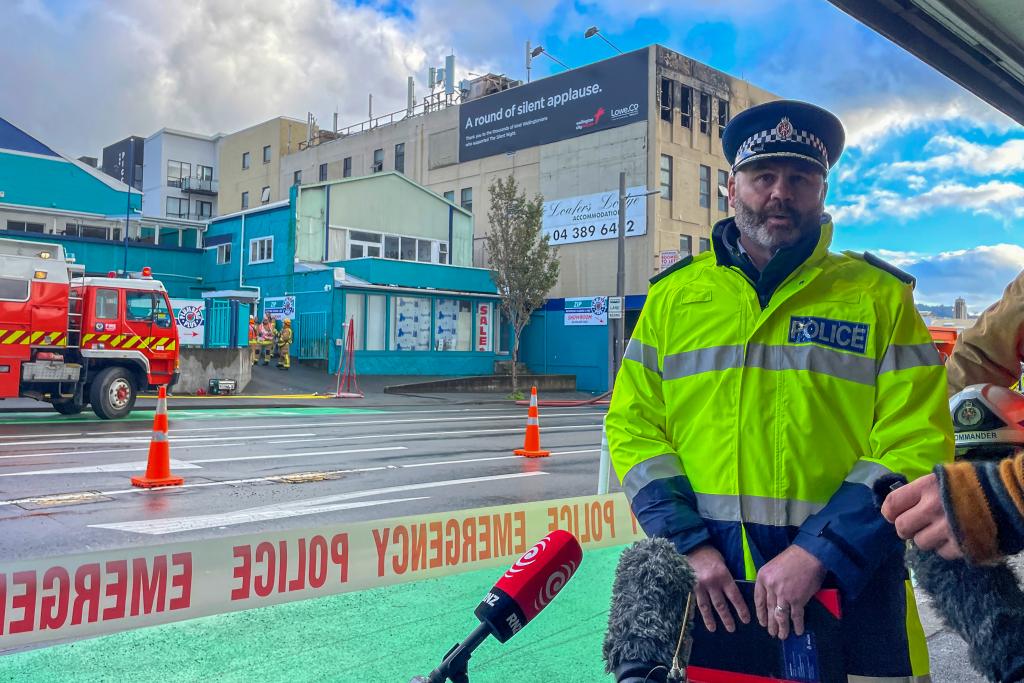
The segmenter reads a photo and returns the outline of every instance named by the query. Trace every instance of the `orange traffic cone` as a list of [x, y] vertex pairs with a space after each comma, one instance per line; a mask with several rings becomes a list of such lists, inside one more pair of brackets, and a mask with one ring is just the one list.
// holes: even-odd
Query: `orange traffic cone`
[[529, 457], [546, 457], [550, 455], [549, 451], [540, 449], [539, 416], [536, 385], [531, 388], [531, 396], [526, 430], [524, 448], [514, 450], [514, 454]]
[[169, 451], [166, 388], [162, 385], [159, 389], [157, 409], [155, 416], [146, 472], [143, 477], [131, 477], [131, 483], [135, 486], [147, 488], [182, 485], [184, 481], [182, 477], [173, 476], [170, 471], [170, 455]]

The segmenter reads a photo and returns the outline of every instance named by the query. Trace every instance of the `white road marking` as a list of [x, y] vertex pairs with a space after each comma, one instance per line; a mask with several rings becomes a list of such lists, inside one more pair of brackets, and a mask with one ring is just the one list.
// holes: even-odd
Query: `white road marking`
[[[224, 513], [184, 517], [90, 525], [91, 528], [100, 528], [154, 535], [159, 535], [260, 521], [265, 521], [344, 509], [353, 505], [345, 502], [353, 499], [443, 487], [535, 476], [547, 474], [540, 471], [420, 483], [350, 492], [286, 503], [281, 503]], [[401, 499], [387, 502], [400, 502], [422, 499], [422, 497]]]
[[[305, 439], [303, 443], [329, 441], [358, 440], [363, 439], [438, 436], [443, 436], [465, 434], [496, 433], [516, 433], [523, 432], [522, 428], [469, 430], [389, 434], [379, 434]], [[544, 427], [542, 431], [573, 429], [601, 429], [603, 425], [576, 425]], [[291, 441], [269, 441], [268, 444], [283, 444], [292, 443]]]
[[[109, 438], [83, 437], [68, 439], [22, 442], [10, 442], [0, 443], [0, 447], [5, 446], [27, 446], [61, 444], [78, 444], [89, 445], [110, 443], [114, 444], [125, 443], [137, 443], [149, 441], [151, 437], [151, 432], [139, 432], [139, 436], [130, 438], [120, 437]], [[207, 437], [193, 436], [175, 439], [176, 443], [188, 443], [214, 440], [219, 441], [253, 441], [268, 438], [264, 435], [247, 435], [243, 436], [211, 436]], [[315, 433], [309, 432], [289, 435], [297, 437], [315, 436]], [[174, 435], [169, 432], [169, 437]]]
[[[71, 457], [80, 455], [91, 454], [110, 453], [141, 452], [148, 451], [148, 446], [139, 448], [126, 448], [91, 450], [66, 450], [57, 452], [35, 453], [31, 453], [11, 455], [0, 455], [0, 459], [25, 458], [50, 457], [65, 456]], [[220, 443], [205, 443], [200, 446], [205, 449], [220, 445]], [[181, 446], [175, 442], [171, 444], [176, 448], [188, 449], [192, 446]], [[237, 444], [224, 443], [225, 446]]]
[[[17, 472], [1, 473], [0, 477], [30, 476], [39, 475], [72, 474], [127, 472], [146, 472], [147, 462], [124, 462], [87, 466]], [[170, 466], [172, 470], [193, 469], [198, 469], [202, 467], [189, 462], [171, 459]]]
[[229, 458], [194, 459], [190, 462], [197, 463], [213, 463], [239, 461], [304, 457], [320, 455], [329, 455], [353, 453], [364, 453], [409, 450], [404, 446], [396, 446], [394, 447], [386, 447], [332, 451], [290, 453], [286, 454], [258, 455]]

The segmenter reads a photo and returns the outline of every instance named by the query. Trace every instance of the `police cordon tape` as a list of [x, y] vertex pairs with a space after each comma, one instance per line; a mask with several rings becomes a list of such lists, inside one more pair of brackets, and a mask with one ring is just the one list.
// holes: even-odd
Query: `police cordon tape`
[[556, 527], [574, 533], [585, 550], [624, 544], [643, 537], [623, 494], [617, 493], [325, 526], [311, 529], [277, 531], [146, 547], [129, 548], [39, 560], [0, 563], [0, 652], [50, 641], [94, 636], [217, 614], [450, 575], [509, 563]]

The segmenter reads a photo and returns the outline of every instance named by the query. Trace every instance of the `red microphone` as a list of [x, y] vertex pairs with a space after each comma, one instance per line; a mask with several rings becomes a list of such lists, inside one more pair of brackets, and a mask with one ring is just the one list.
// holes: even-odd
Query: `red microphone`
[[442, 683], [447, 680], [459, 682], [468, 681], [467, 668], [471, 653], [491, 634], [503, 644], [534, 618], [558, 593], [574, 574], [582, 559], [582, 549], [576, 538], [565, 530], [555, 530], [543, 538], [514, 563], [484, 597], [474, 612], [482, 623], [461, 643], [456, 645], [449, 651], [440, 665], [427, 677], [415, 677], [412, 683]]
[[527, 624], [551, 601], [574, 574], [582, 559], [582, 549], [576, 538], [569, 532], [555, 529], [531, 548], [503, 575], [487, 594], [476, 609], [475, 614], [499, 641], [504, 643]]

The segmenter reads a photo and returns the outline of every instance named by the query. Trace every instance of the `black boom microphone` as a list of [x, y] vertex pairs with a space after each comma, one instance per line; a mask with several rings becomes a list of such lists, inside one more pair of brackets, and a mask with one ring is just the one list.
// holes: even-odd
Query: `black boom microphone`
[[669, 541], [661, 538], [648, 538], [637, 542], [621, 554], [613, 584], [607, 634], [602, 648], [607, 672], [614, 674], [617, 683], [653, 683], [679, 679], [669, 679], [678, 645], [687, 601], [696, 583], [696, 577], [690, 565]]

